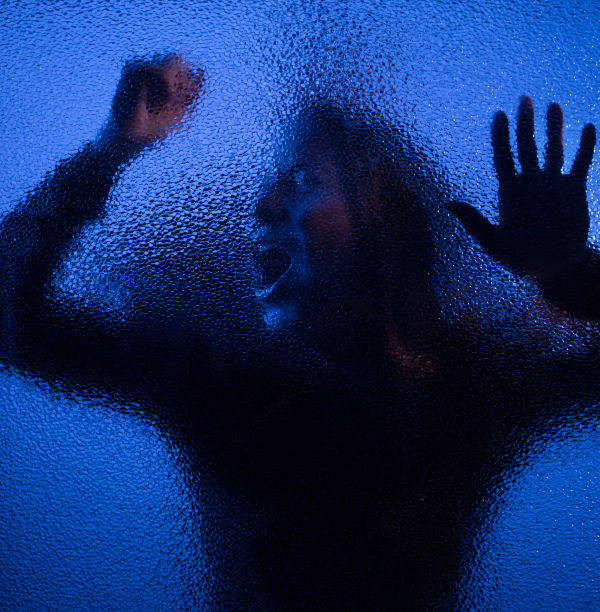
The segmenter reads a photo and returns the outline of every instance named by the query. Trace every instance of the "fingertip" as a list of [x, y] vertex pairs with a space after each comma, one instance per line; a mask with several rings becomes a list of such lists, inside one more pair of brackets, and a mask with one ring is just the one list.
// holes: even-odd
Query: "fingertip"
[[504, 111], [500, 110], [494, 114], [492, 121], [492, 136], [497, 135], [509, 132], [509, 125], [508, 118]]
[[469, 231], [471, 231], [473, 227], [480, 224], [482, 217], [481, 213], [474, 207], [464, 202], [458, 201], [448, 202], [445, 206], [446, 209], [456, 217], [460, 222], [466, 226]]
[[457, 201], [446, 203], [445, 208], [458, 222], [462, 226], [470, 233], [474, 233], [474, 226], [477, 226], [477, 213], [473, 211], [472, 207], [468, 203]]
[[521, 126], [529, 126], [533, 124], [534, 116], [534, 109], [532, 99], [528, 96], [520, 96], [517, 114], [517, 124], [521, 124]]
[[554, 119], [555, 120], [559, 120], [562, 122], [563, 117], [563, 113], [560, 104], [555, 102], [551, 102], [548, 106], [547, 111], [547, 116], [548, 120]]
[[469, 208], [469, 205], [464, 202], [456, 201], [446, 202], [445, 205], [446, 210], [458, 216], [462, 210], [463, 211]]
[[474, 237], [483, 247], [489, 251], [494, 250], [495, 240], [495, 233], [496, 227], [476, 208], [464, 202], [455, 201], [446, 204], [446, 208], [456, 217], [467, 233]]
[[531, 97], [530, 97], [526, 95], [523, 95], [519, 97], [519, 102], [518, 107], [520, 111], [523, 110], [529, 109], [533, 110], [533, 103]]
[[582, 133], [582, 139], [583, 139], [592, 146], [595, 146], [596, 140], [596, 129], [594, 124], [589, 123], [584, 126]]
[[583, 127], [580, 143], [580, 146], [574, 161], [571, 172], [571, 175], [585, 181], [588, 172], [593, 159], [594, 151], [596, 140], [596, 130], [594, 125], [590, 123]]

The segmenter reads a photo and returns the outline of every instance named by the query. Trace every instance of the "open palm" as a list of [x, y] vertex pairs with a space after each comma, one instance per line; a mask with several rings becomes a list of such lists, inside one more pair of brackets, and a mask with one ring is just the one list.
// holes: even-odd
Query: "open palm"
[[589, 124], [584, 127], [578, 152], [570, 173], [561, 174], [564, 157], [562, 136], [563, 120], [561, 107], [556, 102], [549, 105], [547, 113], [547, 140], [544, 169], [539, 168], [534, 132], [534, 114], [531, 99], [523, 96], [520, 102], [517, 121], [517, 147], [521, 173], [516, 171], [510, 147], [508, 118], [501, 110], [495, 115], [492, 127], [492, 143], [494, 154], [494, 163], [499, 183], [499, 211], [498, 224], [494, 225], [474, 207], [462, 202], [453, 202], [446, 207], [456, 215], [468, 232], [482, 245], [489, 255], [520, 274], [535, 276], [540, 282], [550, 281], [565, 274], [585, 258], [589, 223], [589, 215], [586, 197], [586, 178], [592, 160], [596, 137], [594, 125]]

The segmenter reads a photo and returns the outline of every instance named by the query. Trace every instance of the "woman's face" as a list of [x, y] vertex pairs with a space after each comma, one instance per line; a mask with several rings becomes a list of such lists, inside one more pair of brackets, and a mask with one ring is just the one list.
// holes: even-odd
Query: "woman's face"
[[265, 320], [270, 328], [279, 328], [291, 324], [303, 323], [321, 331], [334, 330], [347, 315], [354, 300], [356, 277], [353, 273], [355, 238], [339, 167], [338, 153], [327, 136], [317, 132], [299, 139], [290, 152], [281, 158], [275, 174], [265, 185], [255, 210], [255, 263], [258, 275], [257, 298], [265, 310]]

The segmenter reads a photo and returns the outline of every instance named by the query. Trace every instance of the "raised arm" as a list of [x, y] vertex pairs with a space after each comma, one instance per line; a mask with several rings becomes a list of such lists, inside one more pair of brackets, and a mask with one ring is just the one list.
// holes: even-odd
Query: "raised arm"
[[101, 218], [110, 191], [122, 168], [142, 150], [158, 142], [182, 124], [187, 112], [201, 91], [203, 76], [201, 72], [193, 69], [178, 56], [165, 56], [148, 61], [136, 60], [125, 65], [113, 102], [109, 119], [96, 140], [86, 144], [72, 157], [62, 162], [20, 203], [7, 216], [0, 230], [0, 278], [4, 289], [0, 309], [0, 355], [6, 360], [29, 366], [60, 358], [61, 353], [88, 355], [90, 347], [84, 346], [96, 337], [100, 346], [105, 323], [95, 319], [92, 313], [68, 312], [48, 299], [50, 281], [66, 252], [86, 225]]
[[563, 174], [563, 117], [561, 107], [555, 103], [550, 104], [547, 111], [547, 142], [543, 169], [539, 167], [534, 132], [534, 114], [531, 99], [523, 96], [520, 102], [517, 121], [517, 147], [521, 173], [516, 171], [510, 147], [508, 119], [502, 111], [497, 113], [492, 124], [492, 143], [494, 154], [494, 163], [499, 183], [499, 211], [498, 224], [494, 225], [474, 207], [461, 202], [452, 202], [447, 208], [455, 214], [469, 233], [481, 244], [488, 254], [517, 273], [534, 279], [548, 299], [577, 315], [592, 318], [600, 318], [600, 259], [587, 243], [589, 227], [589, 215], [586, 197], [586, 178], [592, 160], [596, 137], [595, 127], [591, 124], [584, 126], [578, 152], [570, 172]]

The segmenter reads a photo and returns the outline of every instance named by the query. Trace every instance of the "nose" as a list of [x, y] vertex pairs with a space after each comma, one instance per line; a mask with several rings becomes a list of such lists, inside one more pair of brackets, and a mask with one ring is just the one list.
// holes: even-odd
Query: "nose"
[[255, 207], [254, 214], [257, 221], [268, 224], [275, 224], [284, 221], [287, 212], [282, 192], [277, 184], [267, 187], [260, 196]]

